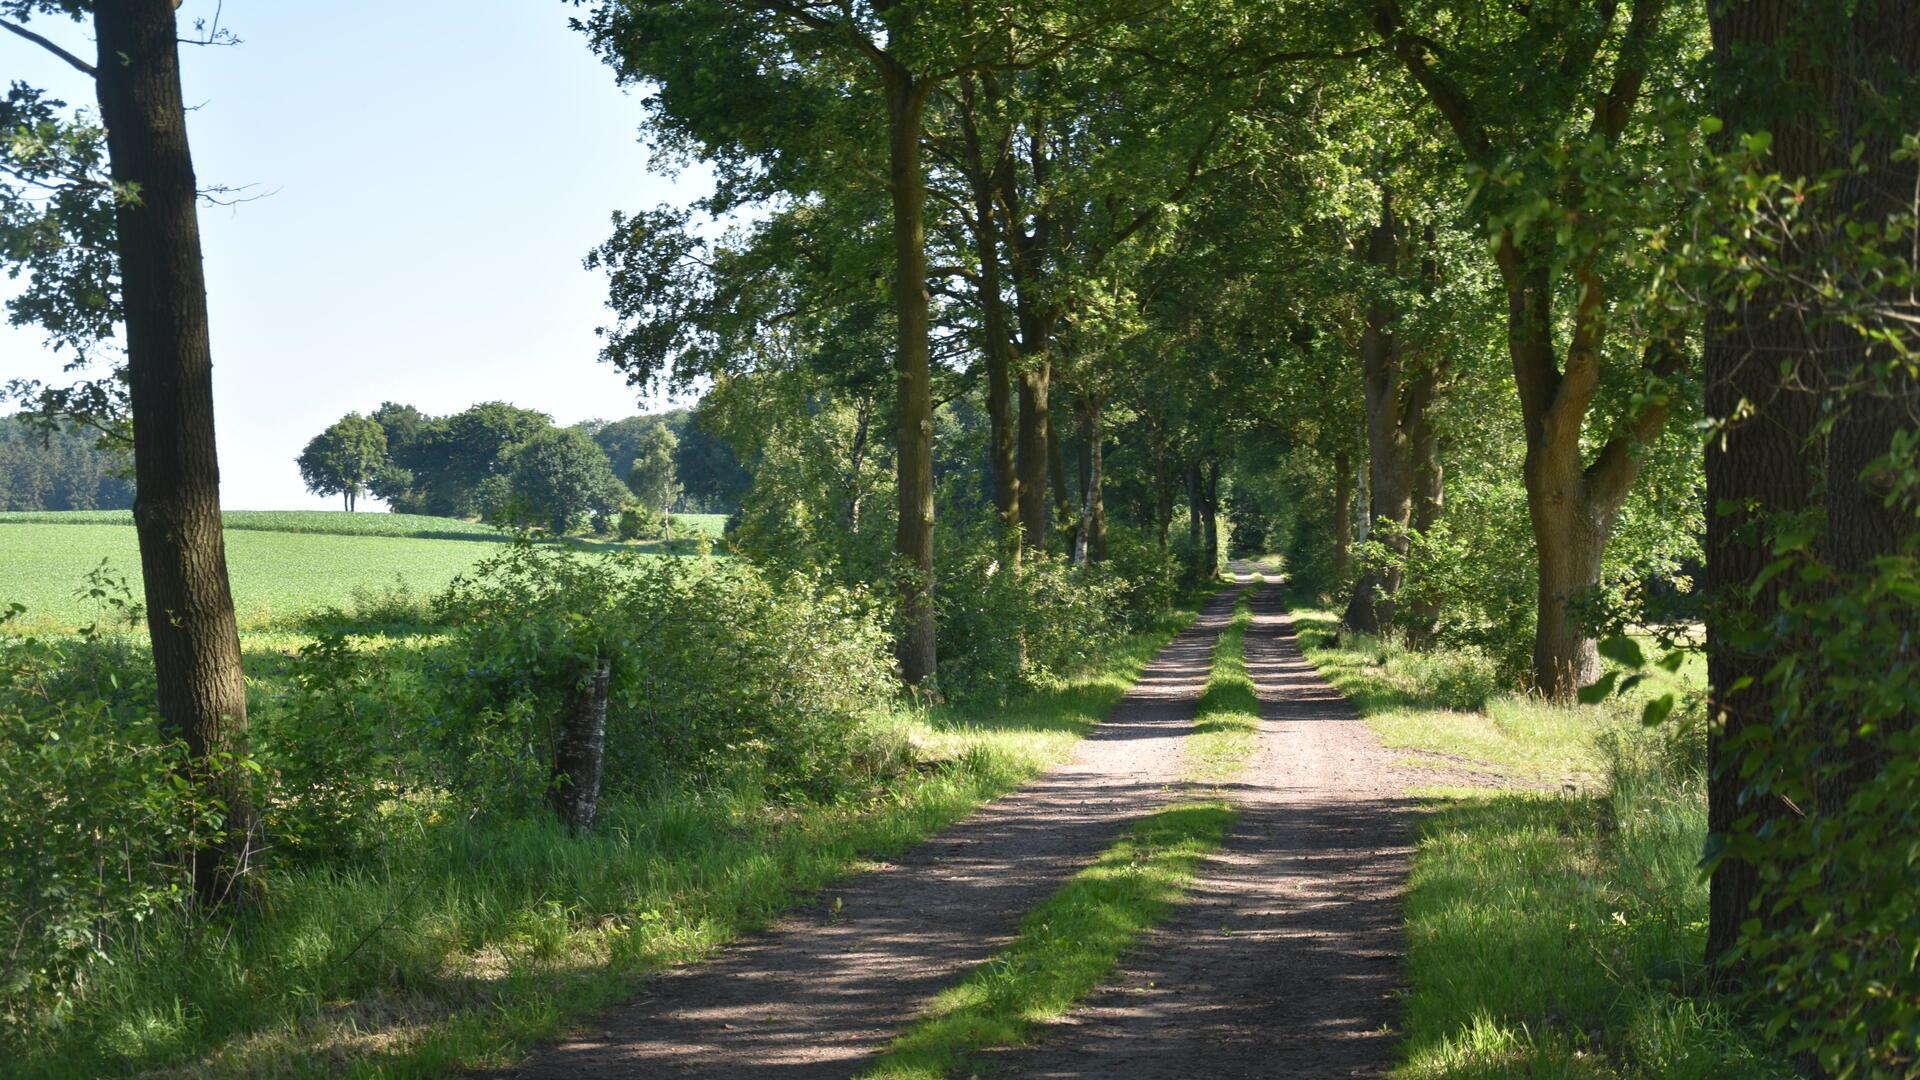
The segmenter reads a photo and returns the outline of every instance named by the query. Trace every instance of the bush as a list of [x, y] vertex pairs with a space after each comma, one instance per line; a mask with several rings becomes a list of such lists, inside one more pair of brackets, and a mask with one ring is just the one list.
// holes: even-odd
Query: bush
[[197, 804], [178, 771], [184, 760], [182, 747], [160, 738], [151, 700], [151, 667], [127, 642], [90, 636], [74, 640], [0, 639], [0, 932], [8, 946], [0, 951], [0, 1035], [13, 1026], [59, 1016], [92, 967], [120, 949], [124, 937], [139, 935], [144, 921], [190, 895], [190, 870], [182, 853], [215, 822], [212, 808]]
[[558, 547], [517, 544], [450, 588], [438, 605], [451, 627], [451, 641], [426, 672], [429, 724], [453, 788], [479, 803], [526, 804], [545, 788], [556, 720], [570, 694], [598, 659], [612, 662], [604, 786], [633, 794], [666, 784], [702, 786], [752, 779], [779, 795], [830, 797], [863, 780], [862, 765], [888, 767], [865, 722], [891, 692], [891, 661], [882, 622], [864, 596], [795, 576], [775, 584], [747, 565], [617, 554], [586, 554]]

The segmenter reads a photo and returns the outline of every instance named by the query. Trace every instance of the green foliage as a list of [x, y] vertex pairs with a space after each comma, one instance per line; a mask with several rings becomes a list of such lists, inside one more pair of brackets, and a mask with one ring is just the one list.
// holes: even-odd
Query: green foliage
[[554, 536], [563, 536], [576, 530], [590, 518], [603, 522], [615, 515], [626, 500], [626, 492], [610, 468], [603, 452], [584, 433], [569, 429], [547, 429], [514, 447], [508, 455], [504, 497], [494, 496], [492, 504], [484, 506], [488, 520], [543, 526]]
[[655, 426], [638, 440], [634, 459], [626, 474], [627, 485], [645, 508], [664, 514], [678, 499], [681, 490], [674, 471], [678, 439], [669, 427]]
[[137, 947], [149, 921], [177, 916], [191, 895], [190, 867], [184, 855], [196, 838], [218, 827], [219, 807], [198, 802], [181, 771], [187, 760], [184, 748], [160, 739], [151, 697], [151, 668], [127, 641], [90, 633], [80, 638], [0, 638], [0, 929], [11, 946], [0, 954], [0, 1045], [23, 1027], [55, 1022], [70, 1009], [94, 970]]
[[545, 783], [553, 726], [572, 690], [596, 659], [612, 662], [605, 783], [609, 791], [639, 793], [668, 782], [706, 786], [753, 779], [777, 794], [823, 797], [867, 782], [890, 766], [888, 749], [865, 741], [865, 720], [886, 699], [891, 665], [881, 622], [863, 596], [795, 577], [776, 582], [746, 565], [640, 557], [627, 554], [587, 555], [562, 548], [517, 544], [453, 585], [437, 606], [452, 628], [445, 666], [433, 672], [435, 733], [447, 762], [465, 762], [447, 785], [473, 799], [521, 805]]
[[310, 441], [297, 459], [298, 468], [309, 491], [321, 495], [343, 495], [348, 511], [354, 510], [357, 497], [371, 486], [376, 476], [391, 467], [386, 430], [377, 421], [355, 413], [349, 413]]

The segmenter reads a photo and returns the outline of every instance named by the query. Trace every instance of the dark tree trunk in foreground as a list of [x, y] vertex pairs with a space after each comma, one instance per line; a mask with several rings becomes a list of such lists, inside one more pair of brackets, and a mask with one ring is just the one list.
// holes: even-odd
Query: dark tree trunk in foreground
[[[1405, 535], [1412, 512], [1413, 465], [1409, 429], [1409, 402], [1405, 395], [1404, 344], [1393, 329], [1396, 315], [1392, 305], [1377, 295], [1369, 304], [1360, 348], [1368, 450], [1369, 487], [1369, 528], [1378, 527], [1383, 520], [1392, 526], [1383, 543], [1402, 556], [1408, 547]], [[1402, 575], [1397, 567], [1368, 565], [1356, 580], [1343, 618], [1346, 625], [1358, 631], [1377, 634], [1394, 620], [1393, 596], [1398, 590]], [[1398, 269], [1399, 228], [1389, 195], [1383, 193], [1380, 220], [1368, 237], [1364, 260], [1381, 274], [1391, 277]]]
[[212, 905], [228, 897], [247, 868], [257, 829], [245, 774], [230, 759], [246, 751], [247, 710], [242, 665], [221, 529], [208, 318], [196, 208], [196, 188], [180, 85], [174, 12], [171, 0], [99, 0], [93, 17], [98, 46], [97, 90], [115, 182], [138, 190], [138, 201], [121, 200], [116, 215], [125, 318], [128, 384], [135, 430], [135, 511], [160, 716], [166, 734], [185, 743], [196, 788], [225, 807], [223, 835], [193, 852], [193, 887], [200, 900]]
[[573, 833], [583, 833], [591, 829], [596, 816], [602, 780], [611, 665], [606, 659], [597, 660], [572, 695], [556, 741], [549, 798], [562, 823]]
[[[1902, 370], [1872, 391], [1846, 390], [1873, 355], [1851, 327], [1819, 323], [1820, 300], [1763, 285], [1723, 315], [1710, 304], [1706, 360], [1708, 417], [1742, 417], [1708, 446], [1706, 464], [1709, 503], [1707, 561], [1710, 740], [1709, 829], [1722, 836], [1793, 809], [1747, 801], [1748, 781], [1734, 747], [1744, 732], [1778, 722], [1766, 675], [1779, 659], [1804, 645], [1771, 628], [1783, 600], [1781, 581], [1760, 578], [1771, 562], [1764, 526], [1814, 508], [1825, 489], [1825, 556], [1842, 579], [1903, 548], [1914, 522], [1862, 471], [1920, 418], [1920, 392]], [[1861, 171], [1844, 174], [1815, 214], [1876, 223], [1912, 209], [1916, 166], [1892, 157], [1911, 121], [1873, 115], [1889, 101], [1883, 80], [1920, 69], [1920, 10], [1904, 0], [1869, 0], [1846, 14], [1793, 0], [1754, 0], [1711, 7], [1716, 105], [1741, 130], [1768, 130], [1773, 136], [1768, 168], [1787, 178], [1814, 177], [1849, 164], [1857, 142]], [[1724, 961], [1749, 917], [1793, 918], [1770, 910], [1761, 867], [1727, 857], [1714, 866], [1710, 886], [1708, 959]], [[1836, 772], [1822, 781], [1812, 812], [1833, 812], [1883, 764], [1871, 739], [1836, 740], [1809, 730], [1808, 742], [1826, 745]], [[1895, 668], [1915, 662], [1910, 655], [1875, 658]], [[1830, 411], [1836, 418], [1822, 445], [1817, 429]], [[1816, 726], [1836, 719], [1804, 715], [1794, 721]]]
[[895, 63], [885, 71], [889, 121], [889, 157], [895, 263], [893, 291], [897, 322], [898, 443], [896, 452], [898, 512], [897, 551], [909, 570], [901, 585], [901, 623], [896, 649], [905, 683], [915, 686], [934, 674], [937, 666], [934, 609], [934, 498], [932, 476], [932, 406], [930, 372], [930, 300], [927, 286], [924, 225], [925, 183], [921, 141], [926, 94], [930, 86]]

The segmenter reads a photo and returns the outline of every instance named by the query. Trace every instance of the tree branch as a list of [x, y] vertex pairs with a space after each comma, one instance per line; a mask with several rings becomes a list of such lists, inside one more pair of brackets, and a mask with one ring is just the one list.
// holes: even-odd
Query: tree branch
[[0, 27], [40, 46], [90, 78], [98, 77], [94, 67], [67, 50], [41, 35], [11, 21], [0, 19]]

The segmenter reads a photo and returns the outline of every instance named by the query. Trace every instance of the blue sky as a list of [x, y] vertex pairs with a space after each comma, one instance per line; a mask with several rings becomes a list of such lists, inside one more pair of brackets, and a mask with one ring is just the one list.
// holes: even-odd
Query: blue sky
[[[206, 207], [201, 213], [210, 296], [223, 498], [229, 508], [336, 507], [305, 492], [292, 461], [308, 438], [341, 414], [396, 399], [439, 414], [493, 398], [547, 411], [562, 423], [656, 410], [596, 357], [595, 327], [606, 321], [604, 280], [580, 266], [585, 252], [606, 237], [610, 212], [690, 200], [706, 192], [705, 178], [650, 175], [638, 131], [643, 108], [566, 24], [576, 9], [558, 0], [227, 0], [221, 21], [244, 41], [235, 48], [184, 48], [184, 79], [197, 172], [203, 186], [254, 184], [271, 197], [231, 208]], [[27, 42], [0, 34], [0, 80], [23, 79], [79, 104], [93, 101], [86, 81]], [[0, 326], [0, 377], [58, 378], [59, 366], [34, 333]], [[94, 51], [87, 27], [40, 17], [33, 26], [85, 57]], [[214, 0], [186, 0], [182, 25], [213, 14]]]

